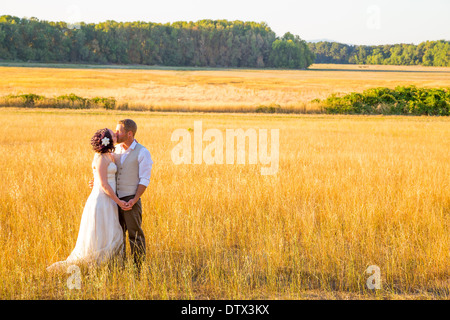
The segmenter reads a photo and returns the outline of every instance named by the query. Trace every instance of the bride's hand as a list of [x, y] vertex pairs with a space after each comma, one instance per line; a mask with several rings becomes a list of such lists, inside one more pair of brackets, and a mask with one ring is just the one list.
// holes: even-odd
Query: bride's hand
[[89, 184], [89, 186], [92, 190], [94, 183], [94, 179], [91, 179], [88, 184]]
[[137, 201], [134, 199], [132, 199], [127, 202], [127, 206], [131, 209]]
[[131, 210], [131, 207], [129, 207], [127, 202], [122, 200], [119, 200], [119, 201], [118, 205], [125, 211]]

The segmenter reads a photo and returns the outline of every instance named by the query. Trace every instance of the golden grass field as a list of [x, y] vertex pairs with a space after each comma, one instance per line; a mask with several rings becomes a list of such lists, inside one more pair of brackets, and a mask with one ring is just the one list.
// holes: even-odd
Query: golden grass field
[[87, 98], [99, 96], [116, 98], [118, 108], [142, 110], [171, 111], [183, 111], [250, 112], [261, 106], [277, 105], [287, 112], [308, 113], [316, 113], [321, 111], [318, 103], [310, 103], [314, 98], [323, 99], [334, 93], [347, 93], [353, 91], [361, 91], [374, 87], [386, 87], [393, 88], [399, 85], [414, 85], [422, 87], [450, 87], [450, 68], [411, 66], [327, 65], [319, 64], [311, 66], [308, 70], [271, 70], [187, 68], [164, 68], [152, 69], [141, 67], [137, 69], [126, 68], [121, 69], [99, 66], [95, 68], [75, 69], [60, 64], [60, 68], [48, 68], [46, 64], [38, 64], [33, 68], [14, 67], [13, 63], [6, 67], [0, 67], [0, 97], [12, 94], [23, 94], [34, 93], [50, 98], [71, 93]]
[[[449, 117], [304, 115], [225, 113], [152, 112], [145, 111], [0, 108], [0, 150], [2, 157], [0, 195], [0, 299], [450, 299], [450, 121]], [[178, 93], [187, 99], [186, 108], [219, 108], [223, 105], [237, 106], [240, 100], [227, 100], [227, 92], [240, 97], [247, 104], [272, 102], [297, 103], [338, 90], [360, 90], [373, 85], [416, 84], [426, 86], [449, 86], [450, 80], [441, 67], [434, 72], [393, 70], [388, 72], [326, 71], [241, 71], [97, 70], [18, 68], [0, 68], [0, 94], [22, 92], [49, 95], [73, 92], [85, 96], [116, 96], [132, 102], [171, 105]], [[137, 140], [148, 148], [154, 161], [151, 182], [143, 198], [143, 224], [147, 245], [146, 263], [140, 279], [133, 277], [131, 264], [125, 270], [105, 267], [91, 271], [83, 270], [81, 290], [69, 289], [66, 284], [70, 274], [50, 274], [44, 269], [53, 262], [65, 259], [74, 247], [83, 208], [90, 192], [88, 182], [92, 175], [90, 139], [96, 130], [104, 127], [115, 128], [117, 120], [132, 117], [138, 124]], [[216, 128], [225, 133], [226, 129], [249, 128], [280, 129], [279, 169], [276, 175], [262, 176], [259, 165], [174, 165], [170, 152], [177, 143], [171, 141], [171, 133], [178, 128], [192, 128], [196, 120], [203, 121], [203, 129]], [[382, 285], [381, 290], [368, 290], [365, 270], [371, 265], [380, 266]], [[153, 85], [158, 88], [154, 96], [149, 94]]]

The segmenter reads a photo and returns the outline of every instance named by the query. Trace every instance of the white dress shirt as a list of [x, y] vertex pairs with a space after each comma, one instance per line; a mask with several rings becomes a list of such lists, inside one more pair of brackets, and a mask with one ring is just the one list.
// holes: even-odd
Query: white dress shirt
[[[153, 163], [150, 152], [143, 146], [140, 151], [138, 156], [139, 170], [139, 183], [147, 187], [149, 185], [151, 173], [152, 165]], [[122, 164], [130, 152], [135, 149], [137, 143], [135, 139], [130, 146], [126, 151], [123, 147], [123, 143], [116, 146], [115, 153], [119, 154], [121, 155], [120, 160], [121, 164]]]

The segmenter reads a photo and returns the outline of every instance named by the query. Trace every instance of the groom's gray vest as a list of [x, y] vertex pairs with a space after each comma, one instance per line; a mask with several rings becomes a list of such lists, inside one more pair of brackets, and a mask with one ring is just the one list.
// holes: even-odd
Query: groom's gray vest
[[117, 173], [116, 177], [117, 194], [119, 198], [125, 197], [126, 196], [135, 195], [137, 190], [140, 179], [139, 178], [139, 169], [138, 156], [140, 151], [143, 147], [141, 144], [137, 143], [134, 149], [127, 156], [123, 163], [118, 165]]

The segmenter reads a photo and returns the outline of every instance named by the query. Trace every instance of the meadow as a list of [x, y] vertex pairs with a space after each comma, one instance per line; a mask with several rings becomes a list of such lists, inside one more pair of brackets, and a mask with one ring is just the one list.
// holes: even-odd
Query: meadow
[[370, 88], [381, 87], [395, 88], [396, 86], [413, 85], [420, 87], [450, 87], [450, 68], [411, 66], [333, 65], [315, 64], [307, 70], [277, 70], [186, 68], [130, 66], [96, 66], [51, 64], [31, 64], [3, 63], [0, 68], [0, 96], [24, 94], [37, 94], [50, 98], [73, 93], [83, 98], [112, 97], [117, 101], [115, 109], [162, 111], [250, 112], [271, 107], [280, 108], [283, 112], [306, 113], [322, 113], [322, 105], [310, 102], [315, 99], [325, 99], [334, 93], [342, 94], [354, 91], [359, 92]]
[[[415, 85], [419, 87], [450, 87], [450, 68], [374, 66], [316, 65], [305, 71], [125, 67], [28, 64], [24, 65], [8, 63], [0, 67], [0, 95], [33, 93], [51, 97], [71, 93], [90, 98], [100, 96], [117, 98], [119, 110], [91, 109], [0, 108], [0, 150], [2, 157], [0, 195], [0, 299], [450, 299], [450, 118], [429, 116], [325, 115], [311, 99], [325, 99], [331, 93], [358, 91], [380, 86]], [[122, 270], [113, 265], [91, 270], [82, 269], [80, 289], [70, 289], [66, 283], [72, 274], [50, 274], [44, 269], [52, 263], [67, 258], [75, 244], [82, 212], [90, 192], [88, 181], [92, 176], [90, 139], [96, 130], [104, 127], [115, 128], [117, 120], [132, 117], [138, 124], [137, 140], [148, 148], [154, 161], [150, 185], [143, 197], [143, 224], [147, 245], [145, 266], [139, 279], [134, 276], [132, 263]], [[275, 175], [261, 175], [262, 164], [242, 164], [174, 164], [170, 154], [177, 143], [170, 140], [174, 130], [181, 128], [191, 132], [195, 121], [202, 121], [203, 130], [218, 129], [224, 134], [227, 129], [279, 129], [279, 168]], [[262, 105], [277, 105], [303, 114], [272, 114], [250, 113]], [[380, 267], [381, 289], [368, 289], [366, 269], [371, 266]]]
[[[2, 156], [0, 203], [0, 298], [7, 299], [449, 299], [450, 206], [449, 181], [450, 118], [443, 117], [227, 114], [188, 113], [2, 108], [0, 112], [0, 149]], [[88, 142], [95, 130], [105, 127], [114, 128], [117, 120], [132, 117], [138, 124], [137, 140], [150, 149], [154, 163], [150, 185], [143, 197], [143, 226], [147, 243], [147, 258], [140, 279], [135, 278], [130, 264], [124, 269], [103, 267], [92, 271], [82, 270], [81, 289], [70, 289], [67, 284], [70, 274], [48, 274], [45, 269], [49, 264], [66, 258], [74, 247], [84, 204], [90, 192], [88, 182], [92, 175], [90, 164], [94, 155]], [[255, 128], [280, 129], [279, 169], [276, 175], [260, 175], [261, 165], [205, 165], [174, 165], [170, 153], [176, 143], [171, 141], [171, 133], [178, 128], [190, 129], [197, 120], [203, 121], [203, 129]], [[371, 264], [380, 267], [381, 290], [369, 290], [365, 284], [369, 276], [365, 271]]]

